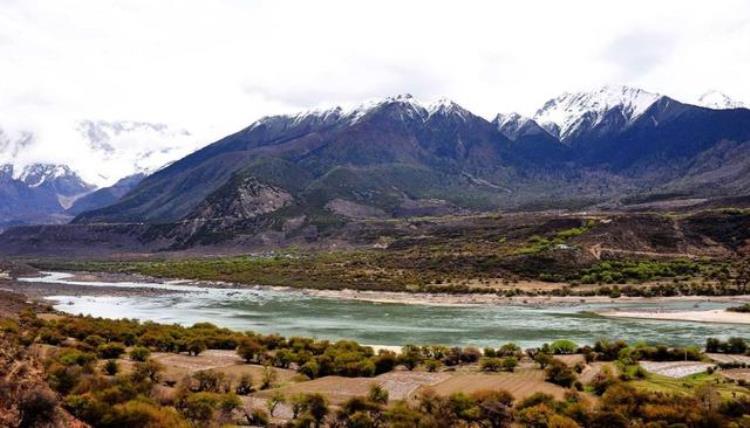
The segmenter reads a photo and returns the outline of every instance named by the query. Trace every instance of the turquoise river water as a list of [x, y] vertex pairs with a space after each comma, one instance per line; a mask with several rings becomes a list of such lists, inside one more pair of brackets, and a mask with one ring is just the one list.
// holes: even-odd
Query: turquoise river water
[[[72, 281], [69, 274], [49, 272], [38, 278], [27, 278], [23, 281], [68, 284], [70, 294], [48, 297], [55, 302], [55, 308], [64, 312], [114, 318], [130, 318], [188, 325], [198, 322], [209, 322], [234, 329], [331, 339], [353, 339], [366, 344], [391, 345], [438, 343], [452, 345], [495, 346], [512, 341], [524, 347], [534, 346], [560, 338], [568, 338], [580, 344], [591, 343], [601, 337], [675, 344], [703, 344], [706, 337], [750, 336], [750, 326], [688, 322], [605, 318], [591, 313], [610, 309], [680, 311], [724, 308], [728, 304], [711, 302], [696, 303], [681, 301], [650, 303], [625, 303], [550, 305], [481, 305], [447, 306], [373, 303], [361, 301], [314, 297], [299, 291], [274, 289], [266, 287], [220, 288], [174, 282], [90, 282]], [[161, 294], [87, 295], [78, 286], [91, 286], [159, 289]]]

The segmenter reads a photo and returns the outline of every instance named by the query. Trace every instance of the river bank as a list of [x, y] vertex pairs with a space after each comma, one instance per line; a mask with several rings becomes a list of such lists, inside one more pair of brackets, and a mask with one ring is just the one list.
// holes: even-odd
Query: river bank
[[596, 312], [602, 316], [616, 318], [625, 318], [651, 320], [680, 321], [686, 321], [708, 323], [737, 324], [750, 324], [750, 314], [746, 313], [732, 312], [725, 310], [707, 310], [685, 311], [616, 311]]

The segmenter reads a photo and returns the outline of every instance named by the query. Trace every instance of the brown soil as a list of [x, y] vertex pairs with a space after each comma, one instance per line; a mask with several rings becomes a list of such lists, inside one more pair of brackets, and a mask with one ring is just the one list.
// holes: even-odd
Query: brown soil
[[513, 373], [459, 373], [432, 387], [438, 394], [447, 395], [459, 392], [470, 393], [482, 390], [494, 390], [503, 389], [512, 394], [516, 400], [521, 400], [537, 392], [547, 393], [558, 399], [562, 399], [565, 391], [562, 387], [546, 382], [544, 372], [538, 369], [528, 368], [522, 368]]

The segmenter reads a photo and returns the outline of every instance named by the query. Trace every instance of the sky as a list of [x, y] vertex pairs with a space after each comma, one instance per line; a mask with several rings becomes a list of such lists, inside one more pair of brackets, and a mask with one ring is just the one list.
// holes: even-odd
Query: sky
[[[137, 151], [131, 146], [180, 147], [170, 155], [183, 154], [244, 127], [262, 116], [336, 105], [351, 105], [370, 99], [408, 92], [426, 101], [444, 96], [489, 119], [499, 112], [531, 114], [547, 100], [566, 91], [588, 90], [607, 84], [626, 84], [688, 101], [713, 88], [745, 102], [750, 101], [750, 1], [635, 0], [626, 2], [574, 0], [488, 1], [378, 1], [126, 0], [0, 0], [0, 126], [12, 140], [25, 130], [34, 133], [34, 143], [18, 158], [72, 163], [88, 179], [103, 185], [126, 171]], [[82, 119], [148, 121], [190, 131], [189, 139], [177, 131], [164, 142], [155, 136], [153, 143], [123, 139], [114, 142], [122, 152], [119, 166], [90, 154], [74, 123]]]

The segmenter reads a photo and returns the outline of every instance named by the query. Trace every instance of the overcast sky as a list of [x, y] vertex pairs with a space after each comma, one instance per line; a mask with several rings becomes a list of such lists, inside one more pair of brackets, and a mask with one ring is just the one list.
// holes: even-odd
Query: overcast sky
[[445, 95], [488, 119], [498, 112], [517, 111], [528, 114], [561, 92], [624, 83], [689, 101], [709, 89], [718, 89], [739, 100], [750, 101], [750, 0], [696, 1], [676, 0], [586, 1], [338, 1], [220, 1], [0, 0], [0, 126], [10, 130], [25, 127], [41, 130], [50, 151], [67, 149], [65, 142], [56, 141], [50, 129], [77, 118], [164, 122], [189, 129], [197, 139], [211, 140], [243, 127], [263, 115], [352, 102], [406, 92], [427, 100]]

